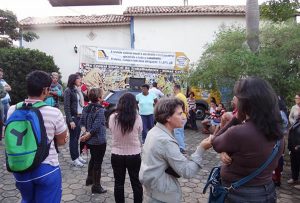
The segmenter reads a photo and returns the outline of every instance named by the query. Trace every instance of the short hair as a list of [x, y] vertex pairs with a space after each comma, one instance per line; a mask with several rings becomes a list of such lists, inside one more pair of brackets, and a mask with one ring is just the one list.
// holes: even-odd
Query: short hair
[[52, 80], [49, 74], [43, 71], [36, 70], [29, 73], [26, 77], [27, 91], [28, 96], [32, 96], [37, 97], [41, 96], [42, 92], [43, 92], [44, 88], [49, 88], [52, 82]]
[[76, 79], [80, 77], [78, 74], [73, 74], [69, 75], [67, 86], [69, 88], [74, 88]]
[[52, 72], [51, 75], [52, 77], [57, 76], [55, 77], [59, 77], [59, 74], [56, 72]]
[[177, 107], [183, 107], [183, 102], [180, 100], [174, 97], [169, 97], [171, 98], [166, 98], [160, 99], [156, 105], [155, 106], [154, 112], [155, 120], [160, 123], [163, 124], [167, 123], [167, 119], [173, 115], [174, 114]]
[[175, 88], [179, 90], [181, 90], [181, 86], [179, 84], [175, 84], [174, 87]]
[[150, 87], [148, 84], [143, 84], [142, 87], [144, 87], [148, 89], [149, 91]]
[[102, 98], [103, 92], [104, 91], [100, 88], [93, 88], [89, 90], [88, 95], [89, 100], [93, 103], [97, 103], [99, 100], [97, 99]]
[[153, 87], [157, 87], [157, 82], [153, 82], [152, 85]]

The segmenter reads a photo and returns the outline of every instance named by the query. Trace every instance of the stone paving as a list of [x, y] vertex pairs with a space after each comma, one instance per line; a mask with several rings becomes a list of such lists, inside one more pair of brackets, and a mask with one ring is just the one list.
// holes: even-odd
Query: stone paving
[[[105, 194], [99, 194], [91, 195], [91, 187], [84, 186], [87, 172], [87, 167], [81, 168], [72, 167], [69, 153], [67, 147], [60, 148], [61, 153], [59, 155], [60, 166], [62, 167], [63, 182], [62, 186], [63, 190], [62, 202], [94, 202], [113, 203], [114, 201], [113, 191], [114, 183], [114, 179], [110, 161], [110, 153], [111, 149], [110, 146], [111, 140], [108, 132], [107, 136], [108, 138], [108, 145], [102, 167], [102, 175], [101, 184], [109, 191]], [[197, 176], [191, 179], [187, 179], [181, 178], [180, 181], [182, 187], [183, 195], [182, 202], [189, 203], [198, 203], [207, 202], [208, 195], [201, 194], [208, 175], [211, 168], [219, 163], [219, 155], [211, 149], [204, 154], [204, 166]], [[3, 144], [0, 140], [0, 161], [1, 165], [0, 180], [0, 203], [9, 203], [20, 202], [20, 194], [15, 187], [13, 176], [7, 172], [4, 163], [5, 161], [4, 148]], [[300, 191], [287, 184], [286, 181], [290, 176], [289, 161], [287, 161], [285, 167], [281, 187], [277, 188], [278, 203], [293, 203], [300, 202]], [[194, 131], [186, 130], [186, 141], [188, 154], [191, 154], [195, 149], [199, 142], [206, 136]], [[126, 202], [129, 203], [133, 202], [133, 195], [129, 179], [127, 173], [125, 184], [125, 192]], [[288, 160], [287, 154], [284, 160]]]

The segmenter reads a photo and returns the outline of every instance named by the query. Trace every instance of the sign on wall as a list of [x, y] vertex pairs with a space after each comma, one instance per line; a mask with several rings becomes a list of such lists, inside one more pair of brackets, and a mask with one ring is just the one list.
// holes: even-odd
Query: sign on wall
[[114, 49], [108, 49], [98, 48], [96, 54], [96, 59], [97, 63], [105, 65], [116, 65], [136, 67], [159, 68], [164, 69], [187, 70], [189, 65], [189, 60], [186, 55], [182, 52], [162, 52], [146, 51], [136, 50]]

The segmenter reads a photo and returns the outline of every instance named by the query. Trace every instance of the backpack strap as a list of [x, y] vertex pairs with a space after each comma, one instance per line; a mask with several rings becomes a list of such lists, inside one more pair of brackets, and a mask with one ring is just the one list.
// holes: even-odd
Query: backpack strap
[[272, 153], [269, 157], [266, 162], [265, 162], [257, 169], [249, 175], [241, 179], [240, 180], [233, 183], [232, 184], [229, 189], [236, 189], [241, 186], [248, 182], [254, 178], [262, 172], [273, 160], [278, 153], [280, 145], [280, 140], [277, 140], [277, 141], [274, 147], [273, 148]]

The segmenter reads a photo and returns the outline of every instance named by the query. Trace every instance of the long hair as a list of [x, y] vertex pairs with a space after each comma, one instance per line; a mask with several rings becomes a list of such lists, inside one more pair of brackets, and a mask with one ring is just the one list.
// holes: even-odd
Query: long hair
[[250, 119], [255, 125], [266, 137], [270, 141], [279, 139], [283, 136], [280, 131], [281, 120], [277, 96], [272, 88], [269, 83], [262, 79], [255, 77], [247, 77], [249, 78], [239, 80], [236, 84], [234, 89], [235, 95], [238, 99], [237, 110], [238, 108], [238, 119], [241, 121], [245, 120], [247, 114], [250, 118]]
[[74, 89], [76, 79], [80, 77], [78, 74], [73, 74], [69, 75], [67, 86], [67, 87], [72, 89], [73, 87]]
[[135, 96], [129, 93], [126, 93], [122, 96], [121, 96], [117, 105], [116, 112], [117, 114], [115, 118], [115, 122], [119, 125], [124, 136], [126, 133], [130, 133], [133, 129], [136, 120], [137, 112], [137, 102]]

